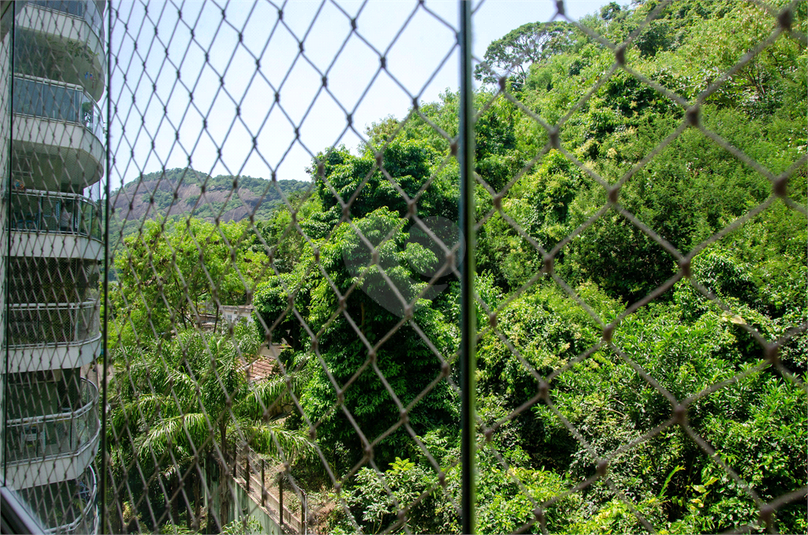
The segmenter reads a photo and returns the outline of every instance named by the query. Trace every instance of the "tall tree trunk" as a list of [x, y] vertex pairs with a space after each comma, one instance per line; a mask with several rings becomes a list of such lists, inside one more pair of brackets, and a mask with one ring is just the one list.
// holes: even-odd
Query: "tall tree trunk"
[[176, 526], [178, 524], [177, 509], [177, 502], [178, 486], [174, 477], [170, 477], [168, 482], [169, 488], [169, 500], [167, 504], [167, 513], [172, 524]]
[[[222, 529], [221, 517], [216, 509], [214, 496], [212, 493], [206, 492], [208, 498], [207, 521], [206, 531], [209, 533], [220, 533]], [[220, 482], [224, 475], [223, 469], [221, 467], [221, 461], [218, 457], [214, 463], [218, 466], [219, 477], [218, 478]], [[211, 489], [212, 479], [208, 473], [207, 489]]]
[[[194, 513], [191, 500], [187, 497], [190, 495], [186, 492], [185, 494], [186, 498], [185, 502], [187, 514], [186, 519], [186, 525], [187, 529], [192, 530], [193, 528], [193, 521]], [[190, 470], [186, 479], [186, 486], [191, 485], [189, 486], [195, 490], [195, 474]]]
[[224, 416], [220, 422], [221, 452], [222, 457], [221, 461], [222, 467], [219, 490], [221, 494], [220, 507], [220, 524], [222, 527], [228, 523], [228, 506], [229, 505], [228, 496], [230, 485], [230, 481], [234, 474], [229, 474], [228, 451], [226, 432], [226, 422]]
[[176, 481], [175, 494], [173, 502], [173, 506], [174, 524], [179, 526], [180, 520], [180, 502], [182, 494], [182, 483], [179, 469], [177, 469], [176, 477]]
[[199, 531], [200, 523], [200, 519], [202, 506], [200, 493], [201, 481], [201, 476], [198, 472], [196, 475], [195, 473], [194, 490], [194, 500], [195, 504], [194, 511], [194, 518], [193, 523], [191, 527], [194, 531]]

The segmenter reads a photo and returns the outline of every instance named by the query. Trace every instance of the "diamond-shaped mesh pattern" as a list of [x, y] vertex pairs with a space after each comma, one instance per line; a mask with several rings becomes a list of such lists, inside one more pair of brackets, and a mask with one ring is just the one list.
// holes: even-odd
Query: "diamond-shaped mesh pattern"
[[[253, 530], [256, 522], [296, 531], [448, 531], [460, 529], [459, 450], [451, 448], [458, 431], [458, 261], [466, 251], [456, 224], [458, 123], [421, 102], [423, 90], [457, 54], [456, 23], [419, 1], [387, 18], [381, 41], [362, 7], [325, 2], [309, 9], [260, 3], [240, 9], [207, 1], [199, 6], [124, 6], [113, 11], [114, 95], [114, 174], [124, 182], [113, 198], [112, 241], [120, 284], [112, 293], [109, 482], [108, 530], [155, 530], [167, 524], [211, 531], [233, 522]], [[569, 22], [564, 31], [588, 39], [603, 68], [559, 110], [525, 99], [517, 76], [482, 62], [476, 70], [495, 87], [476, 96], [478, 141], [506, 122], [526, 134], [522, 160], [493, 163], [478, 146], [477, 234], [505, 244], [483, 265], [506, 279], [478, 289], [480, 362], [478, 523], [492, 531], [587, 529], [606, 516], [614, 529], [658, 531], [713, 493], [731, 496], [741, 514], [728, 520], [706, 511], [701, 529], [775, 529], [778, 510], [804, 497], [804, 464], [788, 454], [778, 457], [800, 472], [797, 486], [758, 489], [759, 474], [721, 452], [722, 435], [710, 426], [731, 415], [714, 400], [768, 383], [804, 405], [803, 369], [781, 359], [779, 349], [802, 344], [804, 312], [773, 328], [759, 328], [743, 300], [728, 299], [706, 279], [701, 257], [777, 207], [805, 214], [804, 199], [786, 186], [805, 172], [804, 154], [771, 168], [757, 161], [713, 119], [712, 98], [752, 67], [756, 57], [782, 41], [804, 47], [804, 35], [792, 23], [801, 4], [751, 5], [760, 19], [747, 50], [697, 88], [677, 86], [641, 61], [670, 2], [644, 8], [648, 15], [625, 35], [568, 20], [559, 1], [555, 20]], [[720, 162], [739, 162], [763, 178], [769, 191], [732, 218], [713, 223], [698, 239], [683, 239], [646, 184], [684, 141], [721, 153]], [[650, 339], [649, 310], [678, 307], [673, 292], [702, 304], [732, 335], [748, 341], [741, 362], [721, 361], [712, 380], [690, 383], [679, 376], [707, 350], [685, 339], [701, 335], [681, 326], [682, 348], [658, 348]], [[666, 130], [641, 124], [601, 151], [628, 152], [609, 166], [595, 164], [592, 146], [571, 145], [576, 128], [606, 128], [590, 110], [609, 92], [624, 91], [629, 110], [643, 97], [677, 117]], [[434, 65], [419, 65], [424, 85], [411, 84], [395, 61], [415, 24], [449, 35]], [[567, 443], [567, 461], [548, 458], [564, 477], [540, 469], [541, 446], [516, 456], [508, 444], [533, 426]], [[382, 86], [410, 104], [404, 118], [383, 120], [365, 132], [357, 119]], [[610, 272], [634, 263], [648, 275], [607, 302], [579, 273], [608, 286]], [[308, 155], [309, 182], [290, 192], [296, 152]], [[566, 206], [564, 187], [589, 190], [589, 206]], [[355, 66], [353, 94], [334, 80], [352, 57]], [[559, 169], [568, 182], [540, 188], [541, 168]], [[615, 260], [586, 256], [586, 243], [606, 242]], [[671, 474], [660, 489], [646, 483], [642, 471]], [[253, 186], [245, 171], [257, 166], [271, 180]], [[316, 37], [327, 27], [339, 36], [324, 50]], [[550, 234], [536, 219], [553, 216], [560, 222]], [[553, 315], [548, 298], [565, 304], [568, 316]], [[266, 201], [275, 202], [269, 225], [260, 211]], [[609, 403], [583, 396], [582, 383]], [[312, 141], [318, 129], [331, 132], [327, 142]], [[800, 423], [772, 418], [768, 429]], [[682, 484], [678, 471], [701, 471]], [[359, 141], [358, 153], [340, 146]], [[647, 459], [668, 450], [671, 459]], [[448, 95], [439, 106], [456, 106]]]
[[[501, 5], [491, 1], [472, 4], [471, 28], [457, 21], [457, 5], [443, 2], [200, 2], [30, 2], [15, 9], [14, 76], [6, 76], [13, 112], [6, 276], [5, 474], [50, 530], [80, 532], [457, 532], [475, 523], [479, 532], [721, 532], [804, 531], [806, 486], [806, 209], [805, 98], [786, 100], [805, 86], [806, 2], [797, 1], [719, 3], [683, 0], [604, 5], [598, 14], [575, 20], [563, 1], [545, 3], [545, 23], [527, 24], [496, 41], [470, 63], [478, 82], [471, 125], [459, 120], [466, 96], [454, 90], [466, 32], [479, 36]], [[471, 355], [461, 351], [462, 322], [476, 316], [476, 391], [461, 392]], [[461, 404], [470, 399], [476, 423], [476, 452], [461, 446]], [[459, 207], [465, 154], [475, 157], [474, 205]], [[461, 299], [462, 271], [476, 264], [473, 300]], [[473, 236], [460, 232], [462, 213], [474, 216]], [[462, 479], [471, 455], [477, 464], [476, 483]], [[463, 127], [471, 127], [477, 146], [464, 146]]]
[[5, 186], [2, 224], [6, 233], [3, 241], [4, 327], [5, 354], [3, 399], [5, 419], [3, 452], [4, 480], [38, 517], [46, 533], [96, 533], [99, 527], [98, 502], [99, 481], [96, 460], [101, 437], [98, 361], [102, 353], [100, 272], [105, 255], [102, 220], [106, 132], [98, 102], [104, 93], [106, 72], [105, 35], [102, 22], [103, 3], [39, 1], [9, 4], [2, 23], [3, 138], [11, 153], [2, 152]]
[[[425, 4], [413, 3], [379, 26], [379, 6], [257, 4], [236, 9], [210, 2], [192, 8], [137, 6], [113, 10], [114, 77], [122, 81], [112, 96], [121, 136], [113, 141], [113, 154], [141, 153], [145, 159], [116, 157], [113, 173], [128, 181], [133, 172], [142, 178], [119, 189], [114, 203], [112, 244], [121, 286], [112, 294], [111, 355], [117, 371], [110, 387], [110, 510], [108, 530], [153, 530], [170, 523], [208, 532], [250, 519], [296, 532], [327, 530], [328, 515], [341, 517], [347, 530], [363, 529], [354, 515], [357, 482], [368, 480], [383, 503], [376, 529], [398, 529], [407, 524], [407, 511], [427, 499], [443, 504], [452, 519], [457, 515], [456, 497], [445, 489], [446, 472], [458, 464], [435, 458], [421, 437], [433, 418], [457, 430], [457, 400], [450, 374], [457, 349], [451, 326], [432, 305], [455, 279], [458, 236], [452, 136], [417, 109], [424, 91], [441, 69], [454, 69], [455, 25]], [[401, 56], [418, 24], [442, 34], [446, 46], [433, 66], [412, 79]], [[404, 122], [388, 121], [388, 137], [368, 136], [363, 123], [369, 101], [391, 91], [406, 106], [416, 104]], [[388, 479], [389, 462], [415, 454], [429, 460], [426, 477], [404, 495]], [[417, 123], [439, 135], [439, 146], [427, 151], [396, 139], [403, 125]], [[350, 92], [338, 85], [356, 57], [366, 69]], [[285, 178], [300, 176], [301, 169], [289, 170], [298, 153], [304, 154], [311, 179], [292, 188]], [[207, 150], [218, 155], [211, 166], [225, 175], [216, 177], [190, 169]], [[187, 161], [188, 168], [148, 174], [153, 161]], [[327, 26], [334, 48], [320, 49], [309, 43]], [[241, 174], [256, 162], [270, 180], [260, 183]], [[272, 201], [276, 211], [268, 225], [261, 209]], [[340, 145], [362, 143], [359, 159]], [[325, 130], [333, 135], [323, 144], [311, 129]], [[188, 122], [199, 127], [193, 136], [180, 135]], [[247, 147], [231, 147], [233, 135], [247, 141]], [[200, 82], [214, 85], [198, 98]], [[143, 32], [150, 34], [151, 44], [143, 50]], [[152, 123], [157, 108], [165, 118]], [[208, 214], [206, 221], [192, 220], [199, 213]]]
[[[805, 459], [773, 454], [800, 475], [792, 484], [774, 489], [763, 456], [767, 446], [745, 450], [746, 459], [731, 446], [738, 426], [752, 426], [766, 438], [789, 432], [791, 424], [804, 428], [803, 416], [784, 417], [782, 412], [757, 422], [726, 405], [743, 391], [776, 390], [805, 404], [805, 367], [796, 363], [807, 325], [804, 310], [777, 327], [760, 324], [751, 298], [716, 287], [717, 244], [744, 243], [738, 236], [752, 225], [770, 226], [786, 209], [804, 230], [806, 207], [802, 193], [806, 162], [804, 150], [791, 151], [787, 161], [767, 165], [755, 159], [721, 122], [717, 95], [762, 70], [760, 56], [792, 47], [805, 50], [804, 24], [791, 26], [803, 3], [732, 5], [742, 13], [733, 22], [749, 46], [694, 84], [687, 70], [652, 72], [647, 48], [662, 24], [671, 24], [670, 12], [703, 8], [686, 2], [651, 2], [639, 8], [646, 16], [629, 34], [620, 35], [607, 27], [614, 11], [601, 11], [605, 22], [598, 28], [568, 19], [561, 1], [554, 20], [570, 23], [545, 39], [560, 47], [564, 36], [581, 32], [594, 43], [587, 53], [600, 56], [602, 68], [561, 110], [523, 99], [518, 86], [499, 77], [500, 89], [487, 97], [477, 113], [478, 126], [493, 120], [506, 109], [534, 128], [536, 154], [502, 180], [479, 166], [478, 184], [485, 189], [477, 231], [484, 236], [506, 235], [519, 263], [504, 270], [509, 290], [495, 296], [478, 295], [487, 323], [480, 326], [478, 358], [487, 375], [485, 394], [506, 396], [510, 410], [495, 412], [483, 402], [479, 451], [515, 485], [525, 507], [523, 515], [500, 521], [505, 530], [553, 532], [566, 529], [589, 531], [606, 524], [619, 531], [748, 531], [784, 529], [778, 514], [784, 506], [805, 516]], [[714, 166], [737, 167], [761, 180], [762, 191], [739, 213], [714, 224], [699, 239], [688, 239], [676, 222], [701, 218], [711, 192], [694, 190], [693, 205], [679, 204], [660, 214], [654, 185], [672, 174], [666, 164], [695, 143], [699, 146], [687, 156], [711, 161]], [[513, 430], [540, 427], [545, 440], [572, 440], [572, 462], [562, 482], [536, 486], [537, 475], [546, 478], [548, 472], [525, 470], [524, 461], [506, 451]], [[666, 132], [642, 121], [595, 144], [595, 137], [577, 146], [582, 123], [593, 133], [609, 124], [585, 123], [638, 113], [647, 103], [675, 110]], [[748, 341], [740, 361], [732, 359], [729, 347], [713, 353], [694, 327], [711, 316], [730, 325], [735, 337]], [[502, 371], [522, 376], [519, 393], [507, 392], [489, 375]], [[591, 189], [593, 202], [586, 206], [565, 204], [566, 187]], [[620, 90], [627, 109], [608, 109], [600, 99]], [[606, 303], [590, 283], [609, 287], [623, 299]], [[691, 299], [702, 304], [697, 323], [685, 312]], [[729, 519], [724, 515], [730, 500], [746, 512]], [[553, 301], [561, 297], [576, 311], [563, 314]], [[720, 182], [722, 170], [703, 168], [689, 174], [707, 173]], [[587, 243], [600, 242], [599, 258], [586, 253]], [[717, 376], [707, 381], [698, 374], [713, 365]], [[497, 76], [491, 65], [481, 62], [477, 71]], [[700, 473], [676, 481], [677, 473], [697, 469]], [[799, 271], [806, 258], [800, 253], [791, 268]], [[664, 486], [649, 487], [648, 478], [664, 480]], [[690, 188], [707, 183], [683, 177]], [[557, 225], [538, 225], [536, 220], [553, 218]], [[717, 11], [729, 27], [734, 16]], [[713, 63], [703, 43], [704, 64]], [[741, 30], [737, 20], [756, 21]], [[585, 285], [579, 269], [592, 277]], [[575, 511], [583, 499], [589, 510]], [[713, 501], [710, 494], [732, 497]], [[545, 190], [540, 198], [531, 188]]]

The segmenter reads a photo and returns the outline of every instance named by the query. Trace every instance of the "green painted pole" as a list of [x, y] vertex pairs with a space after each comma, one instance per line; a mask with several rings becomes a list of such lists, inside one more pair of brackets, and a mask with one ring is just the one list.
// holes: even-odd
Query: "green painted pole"
[[461, 501], [462, 533], [473, 534], [476, 530], [476, 513], [475, 509], [476, 493], [476, 424], [475, 409], [476, 399], [475, 376], [476, 363], [475, 346], [476, 337], [474, 289], [475, 261], [475, 225], [474, 134], [474, 94], [472, 84], [472, 39], [471, 16], [472, 4], [470, 0], [460, 0], [460, 30], [458, 35], [460, 48], [460, 95], [458, 157], [460, 172], [460, 194], [459, 207], [460, 229], [465, 242], [460, 270], [461, 274], [461, 336], [460, 359], [461, 385], [461, 431], [462, 491]]

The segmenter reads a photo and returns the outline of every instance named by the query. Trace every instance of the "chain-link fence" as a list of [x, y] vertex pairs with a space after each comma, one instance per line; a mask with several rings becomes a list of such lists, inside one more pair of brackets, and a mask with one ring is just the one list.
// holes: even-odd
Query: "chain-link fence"
[[[754, 298], [717, 282], [722, 247], [754, 247], [738, 236], [755, 224], [770, 225], [776, 218], [772, 212], [787, 206], [803, 226], [806, 206], [796, 201], [805, 171], [804, 147], [793, 152], [789, 161], [760, 163], [747, 153], [752, 146], [738, 138], [727, 116], [720, 117], [719, 93], [738, 83], [738, 76], [761, 76], [761, 55], [782, 55], [776, 48], [789, 38], [804, 45], [805, 35], [791, 26], [803, 4], [757, 5], [743, 14], [714, 12], [710, 16], [747, 18], [745, 48], [693, 87], [676, 80], [677, 74], [641, 59], [657, 53], [647, 49], [669, 10], [679, 10], [679, 17], [695, 5], [646, 4], [647, 17], [619, 43], [583, 24], [557, 32], [580, 32], [610, 50], [614, 58], [592, 87], [569, 100], [553, 122], [500, 79], [500, 92], [485, 98], [477, 117], [478, 125], [505, 101], [540, 126], [536, 155], [512, 176], [499, 183], [492, 177], [477, 176], [486, 193], [476, 232], [507, 232], [535, 257], [532, 270], [521, 268], [511, 275], [511, 291], [478, 299], [488, 323], [480, 329], [480, 339], [504, 345], [530, 384], [517, 399], [521, 404], [480, 424], [486, 448], [529, 501], [532, 512], [516, 530], [553, 530], [565, 508], [562, 504], [582, 492], [583, 496], [612, 495], [599, 514], [625, 514], [619, 529], [657, 531], [666, 527], [688, 531], [794, 530], [777, 515], [790, 503], [797, 503], [800, 516], [805, 514], [805, 483], [775, 490], [763, 482], [772, 476], [765, 461], [743, 459], [730, 449], [729, 430], [717, 431], [715, 425], [731, 427], [746, 419], [736, 407], [723, 407], [742, 392], [765, 383], [804, 398], [804, 375], [797, 364], [804, 349], [805, 315], [773, 329], [754, 319]], [[709, 150], [723, 151], [722, 158], [742, 164], [762, 178], [762, 194], [697, 238], [679, 230], [671, 220], [699, 218], [705, 204], [680, 197], [672, 206], [654, 199], [671, 166], [664, 162], [695, 141], [700, 150], [686, 157], [705, 162]], [[577, 441], [576, 461], [591, 467], [552, 493], [537, 489], [495, 437], [506, 428], [538, 411]], [[678, 117], [662, 129], [641, 121], [617, 143], [603, 142], [609, 164], [594, 160], [589, 151], [565, 143], [581, 114], [611, 84], [621, 88], [635, 110], [642, 93], [651, 93], [651, 106], [675, 107]], [[536, 231], [535, 216], [526, 217], [514, 194], [534, 194], [521, 185], [535, 168], [562, 167], [567, 181], [598, 191], [567, 234]], [[594, 335], [589, 343], [569, 340], [561, 347], [547, 347], [555, 355], [538, 355], [532, 342], [499, 318], [517, 318], [519, 301], [545, 306], [537, 323], [552, 331], [546, 323], [547, 297], [559, 289], [591, 319]], [[700, 301], [701, 321], [707, 308], [731, 324], [747, 348], [741, 363], [722, 353], [720, 378], [698, 378], [711, 353], [695, 343], [701, 336], [692, 330], [691, 299]], [[592, 367], [613, 375], [584, 380], [603, 394], [628, 393], [615, 384], [628, 375], [631, 387], [642, 394], [628, 396], [638, 407], [615, 397], [600, 405], [584, 395], [569, 400], [568, 389]], [[605, 304], [593, 289], [571, 283], [582, 279], [567, 264], [577, 256], [577, 268], [591, 273], [595, 281], [625, 297], [622, 302]], [[725, 492], [748, 504], [748, 513], [725, 522], [713, 496]], [[772, 445], [780, 432], [790, 433], [790, 426], [770, 412], [758, 430]], [[643, 499], [640, 480], [655, 470], [665, 478], [659, 492]], [[671, 492], [677, 473], [691, 470], [701, 466], [700, 483]], [[540, 203], [550, 211], [573, 210], [557, 199], [551, 181]], [[700, 195], [711, 196], [708, 183], [697, 181], [697, 172], [676, 177]], [[653, 139], [644, 153], [626, 158], [624, 145], [646, 135]], [[609, 260], [581, 254], [587, 235], [609, 244], [598, 251]], [[676, 326], [660, 336], [653, 324], [675, 307], [682, 307], [668, 317]], [[726, 45], [726, 37], [715, 30], [716, 44], [701, 43], [706, 65], [710, 63], [708, 47]], [[702, 165], [710, 181], [721, 182], [722, 172]], [[682, 446], [689, 453], [670, 463], [670, 449]], [[635, 287], [624, 287], [633, 270], [641, 275]], [[586, 260], [617, 272], [611, 275], [585, 265]], [[726, 274], [736, 282], [749, 274], [742, 269]], [[634, 248], [625, 246], [626, 234], [640, 237]], [[689, 508], [699, 520], [689, 524], [683, 511]], [[607, 22], [614, 14], [610, 6], [600, 13]], [[806, 466], [798, 462], [789, 469], [804, 474]], [[743, 11], [748, 7], [733, 4], [724, 8]], [[661, 456], [652, 460], [643, 457], [649, 451]], [[610, 429], [592, 430], [607, 422]], [[562, 4], [556, 17], [565, 18]]]
[[[33, 2], [18, 10], [14, 60], [12, 160], [6, 319], [11, 370], [5, 380], [6, 399], [23, 400], [6, 413], [6, 478], [55, 531], [282, 533], [381, 532], [804, 532], [806, 528], [806, 242], [806, 2], [678, 0], [580, 5], [569, 2], [205, 2]], [[102, 263], [103, 332], [99, 333], [98, 263]], [[99, 245], [103, 210], [107, 251]]]
[[[3, 330], [2, 402], [3, 406], [2, 499], [3, 531], [18, 532], [33, 530], [53, 533], [98, 532], [98, 480], [95, 462], [101, 437], [99, 385], [95, 364], [102, 353], [100, 263], [105, 259], [99, 192], [104, 182], [106, 134], [97, 101], [104, 95], [106, 46], [99, 10], [104, 10], [104, 3], [42, 1], [38, 2], [3, 2], [0, 6], [0, 84], [3, 140], [0, 160], [3, 170], [2, 239]], [[22, 519], [34, 516], [36, 525]], [[27, 507], [13, 507], [19, 500]]]

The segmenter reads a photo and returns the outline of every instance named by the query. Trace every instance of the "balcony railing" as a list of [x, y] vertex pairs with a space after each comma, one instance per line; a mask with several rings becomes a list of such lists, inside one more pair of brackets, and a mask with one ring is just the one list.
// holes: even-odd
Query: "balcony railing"
[[7, 299], [9, 303], [65, 303], [70, 302], [79, 303], [100, 300], [99, 284], [100, 274], [98, 260], [30, 257], [17, 256], [9, 259], [6, 266], [7, 280]]
[[13, 113], [23, 115], [28, 115], [75, 123], [83, 126], [93, 134], [100, 142], [104, 137], [104, 127], [101, 112], [96, 103], [81, 87], [62, 83], [15, 75], [13, 85]]
[[100, 326], [98, 301], [88, 301], [77, 304], [63, 303], [57, 304], [13, 304], [9, 306], [8, 319], [8, 343], [10, 347], [39, 346], [46, 344], [61, 344], [81, 342], [97, 337], [100, 333]]
[[99, 422], [97, 412], [98, 387], [90, 381], [82, 378], [81, 399], [82, 405], [77, 409], [67, 409], [60, 413], [20, 418], [8, 420], [6, 431], [6, 458], [9, 463], [17, 463], [44, 460], [76, 454], [95, 440], [99, 431]]
[[82, 19], [87, 22], [98, 36], [103, 40], [104, 34], [103, 18], [96, 5], [93, 0], [29, 0], [27, 4], [32, 4], [42, 8], [71, 15]]
[[98, 506], [93, 503], [92, 505], [88, 504], [89, 509], [88, 514], [77, 520], [75, 524], [71, 524], [63, 526], [56, 530], [46, 530], [45, 533], [52, 534], [50, 533], [69, 534], [73, 533], [80, 534], [89, 534], [94, 535], [98, 533]]
[[35, 510], [45, 528], [44, 533], [48, 534], [97, 533], [97, 492], [98, 486], [97, 475], [91, 464], [79, 479], [50, 484], [44, 487], [20, 489], [20, 494]]
[[57, 515], [61, 516], [61, 521], [58, 517], [49, 522], [48, 516], [44, 517], [47, 525], [56, 525], [56, 527], [44, 530], [48, 534], [96, 533], [97, 513], [96, 501], [97, 493], [97, 478], [94, 469], [90, 466], [82, 479], [78, 480], [76, 486], [78, 487], [73, 495], [69, 497], [70, 501], [68, 507], [56, 511]]
[[65, 193], [53, 193], [45, 191], [29, 190], [24, 192], [16, 191], [11, 194], [11, 230], [26, 231], [35, 231], [52, 233], [73, 234], [98, 240], [102, 240], [101, 210], [98, 204], [80, 195]]

